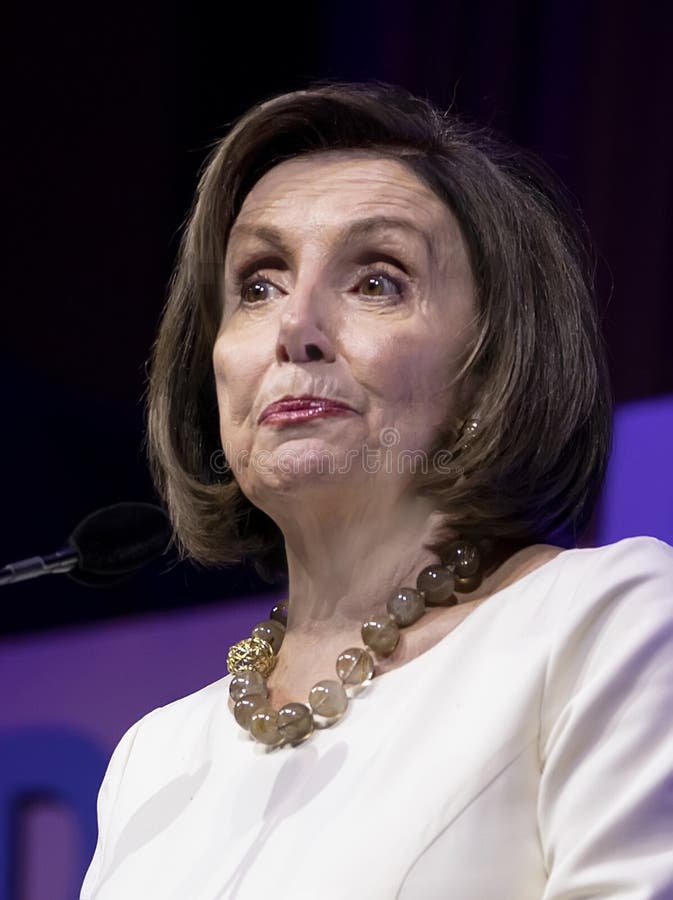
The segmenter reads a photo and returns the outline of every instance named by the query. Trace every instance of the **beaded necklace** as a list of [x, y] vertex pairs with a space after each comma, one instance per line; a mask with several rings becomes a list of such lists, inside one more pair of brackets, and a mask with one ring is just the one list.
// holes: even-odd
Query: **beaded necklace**
[[284, 599], [272, 608], [269, 618], [255, 626], [250, 636], [232, 645], [227, 656], [227, 669], [233, 676], [228, 690], [235, 720], [256, 741], [270, 748], [288, 744], [295, 746], [309, 737], [316, 727], [328, 727], [339, 721], [346, 711], [349, 701], [363, 690], [376, 674], [375, 656], [388, 657], [398, 645], [401, 629], [416, 623], [429, 607], [456, 605], [459, 601], [454, 592], [474, 590], [483, 565], [477, 545], [465, 540], [456, 540], [450, 544], [443, 562], [425, 567], [418, 575], [415, 588], [402, 587], [393, 592], [386, 603], [387, 613], [370, 616], [362, 625], [361, 636], [365, 647], [348, 647], [336, 659], [337, 680], [327, 679], [318, 682], [309, 690], [308, 703], [290, 702], [276, 710], [269, 703], [266, 679], [274, 669], [287, 625], [288, 601]]

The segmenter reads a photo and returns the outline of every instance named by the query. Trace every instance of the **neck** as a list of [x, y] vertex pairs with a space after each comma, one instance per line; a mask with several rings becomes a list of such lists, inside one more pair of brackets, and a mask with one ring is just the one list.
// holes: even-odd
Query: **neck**
[[370, 613], [383, 611], [390, 591], [403, 584], [413, 584], [420, 569], [438, 559], [424, 548], [434, 533], [436, 518], [432, 517], [428, 505], [417, 501], [398, 506], [396, 510], [380, 510], [377, 515], [318, 516], [298, 530], [286, 534], [286, 548], [288, 564], [290, 611], [287, 632], [332, 632], [360, 626], [364, 618]]
[[339, 514], [333, 510], [303, 517], [300, 528], [294, 521], [283, 529], [287, 554], [289, 581], [289, 613], [286, 633], [276, 667], [268, 682], [270, 690], [280, 702], [289, 697], [301, 697], [318, 679], [335, 677], [334, 666], [337, 655], [349, 646], [362, 646], [360, 631], [363, 622], [370, 614], [385, 612], [387, 598], [399, 586], [415, 586], [417, 574], [426, 566], [440, 560], [425, 547], [435, 534], [440, 518], [432, 512], [427, 500], [416, 499], [406, 502], [398, 501], [395, 508], [359, 510], [358, 514]]

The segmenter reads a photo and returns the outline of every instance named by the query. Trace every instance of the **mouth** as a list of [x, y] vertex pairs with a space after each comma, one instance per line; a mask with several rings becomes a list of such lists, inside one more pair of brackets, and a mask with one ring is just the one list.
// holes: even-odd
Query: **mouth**
[[347, 404], [328, 398], [321, 398], [308, 396], [300, 397], [286, 397], [267, 406], [259, 416], [258, 424], [281, 424], [291, 422], [300, 422], [316, 418], [351, 414], [355, 411]]

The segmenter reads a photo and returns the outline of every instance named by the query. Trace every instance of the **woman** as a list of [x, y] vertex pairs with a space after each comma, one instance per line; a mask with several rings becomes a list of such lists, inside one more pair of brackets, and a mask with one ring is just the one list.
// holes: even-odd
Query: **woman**
[[149, 400], [149, 448], [157, 484], [171, 512], [178, 541], [188, 555], [210, 565], [251, 558], [267, 573], [287, 572], [289, 602], [228, 653], [231, 674], [195, 694], [152, 712], [128, 731], [114, 753], [99, 796], [99, 843], [82, 891], [83, 900], [283, 897], [536, 900], [577, 897], [673, 898], [673, 731], [667, 723], [673, 701], [673, 549], [651, 537], [632, 538], [604, 548], [577, 549], [601, 484], [608, 451], [610, 400], [587, 265], [571, 210], [538, 163], [401, 91], [379, 86], [326, 85], [276, 98], [249, 111], [217, 147], [202, 176], [154, 354]]

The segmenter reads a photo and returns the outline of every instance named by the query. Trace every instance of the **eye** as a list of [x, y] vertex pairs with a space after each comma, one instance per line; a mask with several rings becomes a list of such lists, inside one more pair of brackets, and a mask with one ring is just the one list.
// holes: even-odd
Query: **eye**
[[397, 280], [382, 272], [374, 272], [367, 275], [359, 283], [359, 292], [365, 296], [374, 298], [379, 297], [400, 297], [403, 292], [402, 286]]
[[240, 289], [240, 295], [242, 302], [251, 305], [271, 299], [280, 293], [278, 288], [269, 281], [261, 277], [252, 277], [243, 282]]

